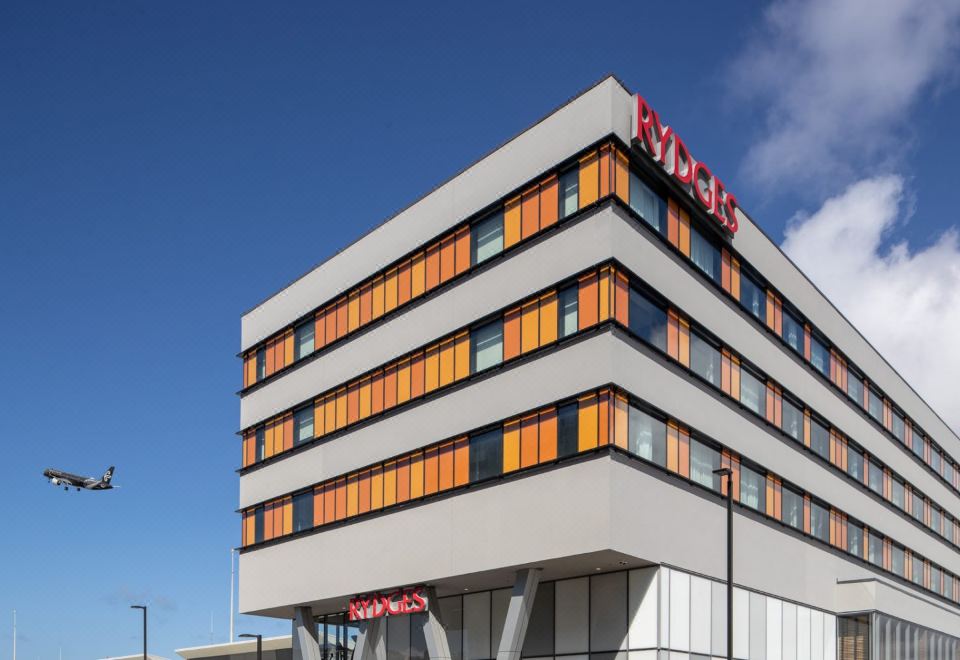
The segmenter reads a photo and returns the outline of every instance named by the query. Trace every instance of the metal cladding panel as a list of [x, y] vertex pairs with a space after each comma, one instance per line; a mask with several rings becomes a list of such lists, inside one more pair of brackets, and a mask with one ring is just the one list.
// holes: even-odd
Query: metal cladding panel
[[608, 77], [370, 232], [243, 316], [241, 334], [241, 351], [262, 340], [330, 298], [340, 293], [502, 197], [527, 181], [607, 135], [614, 133], [628, 142], [630, 123], [630, 95], [614, 78]]
[[[471, 585], [471, 576], [485, 571], [532, 565], [607, 550], [723, 580], [725, 573], [723, 503], [656, 473], [604, 456], [342, 527], [240, 555], [240, 611], [286, 617], [292, 605], [320, 603], [404, 584], [431, 583], [459, 576], [461, 584]], [[737, 515], [734, 571], [737, 585], [836, 612], [850, 600], [842, 596], [836, 581], [875, 578], [876, 574], [868, 567], [808, 541], [782, 532], [777, 525], [749, 516]], [[911, 603], [914, 619], [934, 612], [945, 627], [960, 625], [960, 613], [903, 589], [887, 596]], [[339, 557], [337, 562], [321, 561], [319, 557]]]
[[[960, 437], [944, 423], [936, 413], [908, 384], [769, 238], [748, 218], [741, 216], [740, 228], [732, 245], [792, 303], [807, 317], [885, 392], [928, 432], [945, 449], [956, 458], [960, 460]], [[928, 338], [918, 337], [919, 342]]]
[[609, 207], [595, 212], [549, 237], [507, 257], [489, 268], [473, 276], [334, 348], [320, 357], [304, 364], [251, 392], [241, 399], [241, 428], [246, 428], [313, 396], [339, 385], [427, 343], [440, 338], [499, 309], [517, 302], [580, 271], [607, 259], [612, 255], [611, 228], [613, 224], [622, 222]]

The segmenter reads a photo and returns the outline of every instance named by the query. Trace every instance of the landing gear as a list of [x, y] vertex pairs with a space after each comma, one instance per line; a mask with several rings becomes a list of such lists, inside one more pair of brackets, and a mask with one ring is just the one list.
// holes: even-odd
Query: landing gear
[[64, 486], [64, 490], [67, 491], [69, 491], [69, 487], [68, 486]]

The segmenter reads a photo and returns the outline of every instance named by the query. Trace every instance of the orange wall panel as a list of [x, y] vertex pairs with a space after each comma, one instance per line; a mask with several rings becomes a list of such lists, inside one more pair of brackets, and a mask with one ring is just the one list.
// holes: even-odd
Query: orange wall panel
[[521, 238], [525, 239], [533, 235], [539, 231], [540, 227], [539, 187], [535, 186], [523, 193], [521, 197]]
[[594, 152], [580, 159], [579, 166], [579, 179], [578, 183], [579, 193], [579, 208], [583, 208], [597, 201], [599, 196], [599, 162], [597, 153]]
[[598, 277], [596, 273], [591, 273], [580, 277], [578, 285], [578, 321], [579, 329], [582, 330], [595, 325], [598, 321]]
[[539, 321], [539, 345], [544, 346], [557, 340], [558, 327], [558, 299], [555, 291], [551, 291], [540, 298], [539, 305], [540, 316]]
[[504, 249], [508, 248], [520, 241], [521, 237], [521, 206], [520, 197], [519, 196], [507, 201], [504, 206]]
[[516, 419], [503, 424], [503, 472], [506, 473], [514, 471], [518, 469], [520, 465], [520, 422]]
[[580, 397], [578, 401], [578, 451], [582, 451], [594, 448], [598, 445], [598, 421], [597, 398], [595, 394]]
[[557, 459], [557, 415], [555, 407], [540, 412], [539, 419], [540, 426], [539, 431], [539, 460], [541, 463], [551, 461]]
[[521, 344], [521, 312], [520, 308], [507, 311], [504, 315], [503, 328], [503, 357], [504, 361], [510, 360], [520, 354]]
[[557, 176], [553, 174], [541, 183], [540, 192], [540, 228], [544, 229], [556, 223], [558, 218], [558, 193], [559, 189]]
[[520, 423], [520, 467], [523, 468], [529, 467], [537, 464], [539, 459], [539, 414], [533, 414], [522, 419]]
[[455, 265], [456, 273], [460, 274], [469, 270], [471, 263], [471, 236], [469, 227], [466, 227], [459, 230], [455, 236]]

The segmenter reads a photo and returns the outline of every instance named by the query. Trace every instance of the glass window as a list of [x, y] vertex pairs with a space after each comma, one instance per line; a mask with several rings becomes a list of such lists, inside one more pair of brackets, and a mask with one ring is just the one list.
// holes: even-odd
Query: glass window
[[930, 506], [930, 528], [935, 532], [939, 534], [941, 527], [941, 519], [942, 513], [938, 506]]
[[810, 362], [812, 366], [826, 376], [829, 376], [830, 361], [829, 352], [825, 346], [813, 335], [810, 342], [811, 348], [811, 353]]
[[741, 369], [741, 386], [740, 401], [746, 408], [761, 416], [765, 416], [766, 390], [764, 383], [755, 376], [748, 369]]
[[744, 273], [741, 277], [741, 289], [740, 302], [743, 308], [749, 313], [761, 321], [765, 323], [766, 301], [766, 295], [764, 289], [750, 277]]
[[690, 452], [690, 470], [691, 480], [719, 492], [721, 479], [719, 475], [713, 474], [713, 471], [720, 468], [721, 455], [719, 451], [704, 443], [692, 437]]
[[869, 407], [868, 409], [870, 416], [880, 423], [883, 424], [883, 410], [882, 397], [879, 392], [871, 387], [869, 390]]
[[264, 541], [264, 507], [260, 506], [255, 509], [254, 516], [255, 520], [254, 523], [254, 542], [258, 543]]
[[864, 456], [862, 451], [854, 445], [848, 444], [848, 466], [847, 471], [850, 476], [862, 483], [864, 474]]
[[829, 460], [830, 456], [830, 438], [829, 429], [825, 426], [815, 419], [811, 418], [810, 433], [811, 450], [825, 460]]
[[503, 210], [498, 211], [474, 224], [471, 229], [472, 235], [472, 263], [476, 265], [503, 251]]
[[893, 410], [892, 431], [895, 436], [901, 443], [905, 442], [905, 427], [904, 416], [899, 411]]
[[575, 401], [574, 403], [569, 404], [558, 407], [558, 457], [570, 456], [578, 452], [578, 405]]
[[917, 521], [924, 522], [924, 497], [917, 491], [913, 489], [911, 497], [911, 514]]
[[742, 464], [740, 470], [740, 503], [761, 512], [765, 512], [765, 477], [761, 474]]
[[579, 169], [574, 168], [562, 174], [559, 179], [560, 193], [560, 218], [566, 217], [576, 212], [579, 208], [578, 193]]
[[629, 451], [643, 458], [654, 462], [662, 466], [666, 464], [666, 427], [665, 423], [634, 406], [630, 406], [628, 423], [629, 439]]
[[914, 553], [912, 556], [912, 580], [915, 584], [922, 585], [923, 583], [924, 566], [923, 559]]
[[924, 459], [925, 453], [926, 438], [916, 429], [913, 430], [912, 447], [913, 453], [922, 460]]
[[901, 510], [905, 510], [905, 486], [903, 481], [895, 477], [892, 480], [892, 501], [894, 505]]
[[930, 568], [930, 589], [934, 592], [939, 594], [942, 593], [941, 578], [941, 569], [937, 566], [931, 563]]
[[261, 427], [256, 430], [256, 460], [261, 461], [265, 459], [265, 427]]
[[784, 340], [792, 350], [801, 355], [803, 354], [804, 346], [804, 332], [802, 323], [788, 311], [784, 310], [782, 316], [782, 327]]
[[868, 471], [869, 469], [869, 488], [882, 497], [883, 495], [883, 470], [881, 466], [873, 460], [869, 460]]
[[801, 494], [783, 486], [781, 498], [781, 505], [782, 521], [791, 527], [798, 530], [803, 531], [803, 498]]
[[690, 363], [692, 371], [703, 378], [716, 387], [721, 387], [721, 352], [696, 332], [691, 332], [690, 341]]
[[901, 577], [905, 576], [905, 555], [904, 548], [893, 543], [891, 552], [892, 566], [892, 572]]
[[666, 206], [664, 200], [654, 193], [635, 173], [630, 172], [630, 206], [636, 212], [652, 227], [662, 234], [666, 234], [666, 224], [665, 220]]
[[502, 363], [503, 358], [503, 326], [501, 318], [488, 324], [474, 329], [471, 333], [472, 365], [472, 374]]
[[666, 351], [666, 333], [667, 315], [665, 311], [650, 300], [639, 290], [631, 287], [629, 299], [629, 329], [642, 339], [663, 351]]
[[863, 557], [863, 526], [856, 522], [848, 520], [847, 529], [847, 536], [848, 552], [859, 557]]
[[501, 474], [502, 466], [502, 429], [499, 428], [470, 437], [469, 444], [469, 460], [470, 482], [477, 482]]
[[942, 520], [941, 536], [949, 541], [953, 541], [955, 523], [953, 519], [944, 513]]
[[294, 439], [296, 445], [310, 440], [314, 437], [314, 407], [311, 405], [294, 411]]
[[941, 470], [942, 457], [941, 453], [939, 449], [931, 446], [930, 457], [930, 466], [935, 472], [939, 474]]
[[574, 285], [561, 290], [559, 294], [559, 337], [563, 338], [574, 334], [578, 329], [578, 287]]
[[869, 532], [868, 549], [868, 561], [874, 565], [883, 567], [883, 541], [881, 536], [873, 531]]
[[803, 416], [802, 409], [787, 398], [785, 396], [782, 401], [782, 430], [788, 435], [797, 441], [802, 443], [803, 437]]
[[314, 350], [315, 325], [313, 319], [296, 327], [294, 340], [295, 354], [295, 360], [299, 360], [313, 352]]
[[862, 376], [853, 369], [848, 366], [847, 391], [848, 397], [857, 403], [861, 408], [863, 405], [864, 388]]
[[262, 347], [257, 350], [256, 357], [256, 365], [257, 381], [261, 380], [266, 377], [266, 351], [264, 347]]
[[313, 509], [314, 499], [312, 491], [307, 491], [296, 495], [292, 498], [293, 518], [293, 532], [297, 532], [309, 529], [313, 527]]
[[815, 501], [811, 501], [811, 535], [822, 541], [829, 542], [829, 531], [830, 527], [829, 520], [829, 510], [825, 507]]
[[690, 257], [692, 262], [701, 270], [717, 283], [721, 282], [721, 255], [720, 251], [711, 241], [698, 231], [695, 227], [691, 226], [690, 230], [691, 240], [691, 252]]
[[955, 470], [953, 465], [948, 458], [944, 458], [943, 467], [943, 476], [946, 481], [950, 484], [954, 483], [953, 482]]

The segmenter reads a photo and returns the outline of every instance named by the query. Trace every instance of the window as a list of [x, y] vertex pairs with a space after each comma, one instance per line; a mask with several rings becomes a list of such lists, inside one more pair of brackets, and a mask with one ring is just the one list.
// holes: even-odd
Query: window
[[313, 507], [314, 499], [312, 491], [307, 491], [293, 496], [292, 500], [293, 518], [293, 533], [313, 528]]
[[558, 457], [563, 457], [572, 455], [578, 452], [578, 404], [576, 402], [558, 407]]
[[848, 520], [847, 529], [847, 546], [848, 552], [859, 557], [863, 558], [863, 526], [856, 522]]
[[764, 383], [760, 380], [747, 369], [741, 368], [741, 386], [740, 401], [746, 408], [761, 416], [765, 416], [766, 388]]
[[662, 234], [666, 234], [666, 224], [665, 220], [666, 208], [665, 202], [648, 187], [643, 182], [635, 173], [630, 172], [630, 206], [636, 212], [652, 227]]
[[923, 584], [924, 564], [923, 559], [914, 553], [912, 556], [912, 581], [916, 584], [921, 585]]
[[560, 193], [560, 217], [564, 218], [574, 213], [579, 209], [578, 192], [579, 168], [574, 168], [562, 174], [559, 179]]
[[503, 359], [503, 326], [501, 318], [475, 329], [471, 333], [472, 367], [471, 372], [476, 373], [501, 363]]
[[715, 491], [720, 491], [720, 476], [712, 473], [721, 467], [721, 454], [716, 449], [691, 437], [690, 446], [690, 474], [691, 480]]
[[952, 542], [954, 532], [955, 522], [950, 516], [945, 514], [942, 519], [942, 523], [941, 536]]
[[892, 480], [892, 501], [895, 506], [901, 510], [905, 510], [905, 486], [903, 481], [895, 477]]
[[873, 460], [868, 460], [869, 480], [868, 487], [883, 498], [883, 469], [878, 463]]
[[829, 516], [830, 518], [829, 509], [815, 501], [811, 501], [811, 535], [820, 540], [825, 542], [829, 542]]
[[849, 398], [856, 402], [858, 406], [862, 407], [863, 403], [864, 388], [862, 376], [855, 370], [848, 366], [847, 389], [847, 394]]
[[267, 457], [267, 436], [266, 431], [262, 426], [257, 429], [257, 456], [256, 460], [261, 461]]
[[692, 371], [706, 380], [717, 388], [721, 387], [721, 355], [719, 350], [696, 332], [691, 332], [690, 341], [690, 362]]
[[765, 323], [766, 301], [766, 295], [764, 289], [755, 281], [745, 273], [741, 276], [741, 289], [740, 302], [742, 307], [749, 313], [761, 321]]
[[904, 547], [894, 544], [893, 543], [891, 553], [892, 567], [892, 572], [901, 577], [905, 577], [905, 556]]
[[883, 408], [882, 397], [878, 391], [871, 387], [868, 391], [869, 395], [869, 402], [868, 413], [878, 422], [883, 424]]
[[942, 594], [941, 575], [941, 570], [938, 566], [931, 564], [930, 567], [930, 588], [934, 593]]
[[924, 460], [926, 439], [918, 429], [913, 429], [912, 448], [913, 453], [922, 460]]
[[558, 333], [560, 338], [566, 337], [575, 333], [578, 328], [578, 287], [574, 285], [560, 291], [559, 296], [559, 324]]
[[812, 417], [810, 427], [810, 443], [811, 450], [822, 458], [829, 461], [830, 457], [830, 436], [828, 428]]
[[800, 355], [803, 355], [804, 349], [804, 331], [802, 323], [788, 311], [784, 310], [782, 317], [782, 322], [783, 338], [790, 348]]
[[822, 342], [818, 340], [815, 336], [812, 336], [810, 341], [811, 349], [811, 354], [810, 361], [811, 365], [825, 376], [829, 376], [829, 371], [830, 361], [829, 352]]
[[911, 516], [922, 523], [924, 520], [924, 497], [917, 491], [913, 489], [911, 497]]
[[847, 471], [850, 476], [862, 483], [864, 474], [864, 456], [862, 450], [852, 444], [848, 444], [848, 466]]
[[799, 493], [787, 487], [782, 487], [781, 503], [782, 521], [789, 526], [803, 532], [803, 502], [803, 496]]
[[691, 226], [690, 230], [691, 240], [691, 252], [690, 256], [692, 263], [717, 283], [721, 282], [721, 255], [720, 251], [711, 241], [698, 231], [695, 227]]
[[264, 538], [264, 509], [262, 505], [254, 510], [254, 542], [257, 543], [263, 542]]
[[312, 353], [314, 349], [315, 325], [313, 319], [296, 327], [294, 333], [295, 360], [299, 360]]
[[257, 375], [256, 380], [261, 380], [266, 377], [266, 351], [264, 347], [262, 347], [257, 350], [256, 357], [256, 371]]
[[934, 472], [939, 474], [941, 470], [942, 457], [941, 453], [939, 449], [931, 446], [930, 457], [930, 465]]
[[667, 314], [663, 309], [656, 305], [637, 289], [631, 287], [629, 298], [629, 329], [638, 336], [663, 351], [666, 351], [666, 332]]
[[955, 469], [952, 463], [945, 457], [943, 464], [943, 477], [949, 484], [953, 483]]
[[788, 435], [798, 442], [802, 442], [803, 438], [803, 414], [801, 409], [785, 396], [782, 400], [782, 430]]
[[883, 563], [883, 541], [880, 535], [872, 531], [869, 532], [868, 547], [868, 561], [874, 565], [882, 567]]
[[469, 444], [469, 472], [470, 482], [477, 482], [501, 474], [502, 468], [502, 429], [499, 428], [470, 437]]
[[761, 512], [765, 512], [765, 477], [742, 463], [740, 471], [740, 503]]
[[940, 533], [942, 512], [937, 506], [930, 506], [930, 528], [935, 532], [939, 534]]
[[903, 414], [894, 409], [892, 417], [892, 431], [895, 436], [901, 443], [905, 443], [905, 423]]
[[503, 251], [503, 210], [498, 211], [474, 224], [471, 229], [472, 235], [471, 239], [472, 247], [472, 263], [476, 265]]
[[664, 422], [646, 413], [638, 408], [631, 406], [629, 412], [628, 426], [629, 442], [629, 451], [643, 458], [654, 462], [662, 466], [666, 464], [666, 426]]
[[310, 440], [314, 437], [314, 410], [313, 406], [308, 406], [294, 411], [294, 441], [296, 445]]

